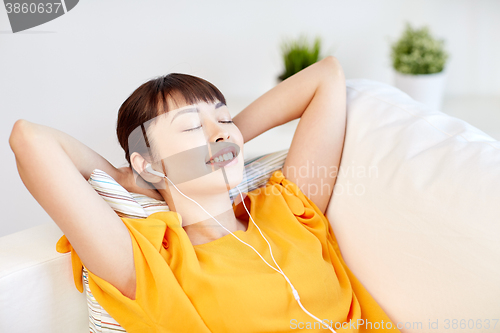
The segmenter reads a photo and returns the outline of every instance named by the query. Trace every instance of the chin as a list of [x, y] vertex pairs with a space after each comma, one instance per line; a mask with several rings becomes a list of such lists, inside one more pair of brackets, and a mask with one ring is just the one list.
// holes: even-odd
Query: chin
[[[238, 158], [238, 161], [233, 165], [221, 168], [214, 171], [211, 174], [207, 175], [211, 177], [210, 182], [212, 184], [213, 192], [215, 193], [226, 192], [231, 189], [237, 186], [243, 181], [244, 175], [244, 161], [242, 158]], [[243, 192], [242, 188], [239, 189]]]

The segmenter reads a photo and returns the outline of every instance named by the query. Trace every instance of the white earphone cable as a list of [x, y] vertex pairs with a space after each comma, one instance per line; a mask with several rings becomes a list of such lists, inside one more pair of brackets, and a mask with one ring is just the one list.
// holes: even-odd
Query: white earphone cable
[[[268, 245], [269, 247], [271, 256], [274, 262], [279, 269], [280, 269], [281, 273], [290, 285], [292, 289], [292, 291], [296, 300], [304, 312], [319, 322], [323, 324], [325, 324], [321, 320], [309, 312], [302, 304], [298, 293], [288, 278], [284, 273], [281, 268], [276, 261], [272, 253], [271, 247], [270, 244], [263, 234], [260, 229], [254, 221], [244, 202], [244, 201], [242, 194], [237, 185], [236, 189], [237, 188], [240, 194], [242, 201], [244, 207], [255, 226], [257, 227], [260, 233]], [[330, 330], [335, 333], [337, 333], [328, 325], [327, 325]]]
[[179, 193], [196, 204], [206, 213], [218, 223], [222, 227], [237, 239], [244, 244], [248, 246], [253, 249], [262, 260], [271, 268], [282, 275], [289, 284], [292, 290], [294, 297], [304, 312], [322, 324], [327, 326], [330, 331], [336, 333], [331, 326], [322, 321], [318, 318], [305, 309], [305, 308], [300, 301], [300, 298], [298, 293], [288, 278], [284, 273], [281, 268], [277, 263], [272, 253], [272, 250], [270, 244], [263, 234], [262, 232], [253, 219], [244, 202], [244, 199], [241, 192], [237, 186], [244, 207], [252, 221], [257, 228], [269, 247], [271, 256], [274, 262], [279, 269], [279, 270], [269, 264], [260, 254], [257, 250], [247, 243], [240, 239], [218, 221], [199, 204], [194, 200], [190, 198], [184, 194], [170, 181], [167, 177], [163, 175], [177, 190]]

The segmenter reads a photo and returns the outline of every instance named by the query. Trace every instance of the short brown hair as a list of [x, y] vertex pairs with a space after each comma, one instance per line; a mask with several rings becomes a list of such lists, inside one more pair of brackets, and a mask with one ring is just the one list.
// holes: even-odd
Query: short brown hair
[[[148, 146], [153, 143], [148, 141], [143, 124], [168, 111], [167, 96], [177, 104], [179, 104], [173, 95], [178, 92], [183, 98], [185, 103], [189, 105], [198, 103], [202, 101], [209, 103], [215, 103], [217, 100], [226, 104], [225, 96], [211, 83], [201, 78], [187, 74], [171, 73], [150, 80], [138, 87], [125, 101], [119, 109], [116, 128], [118, 140], [125, 153], [125, 157], [130, 166], [130, 156], [133, 152], [137, 152], [146, 158], [154, 158], [149, 153]], [[142, 126], [144, 140], [136, 140], [140, 142], [129, 142], [129, 138], [132, 132]]]

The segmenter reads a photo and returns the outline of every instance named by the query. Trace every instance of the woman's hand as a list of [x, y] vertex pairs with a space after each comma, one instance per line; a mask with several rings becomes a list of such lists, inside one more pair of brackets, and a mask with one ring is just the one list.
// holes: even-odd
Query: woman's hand
[[134, 193], [142, 194], [155, 199], [164, 201], [164, 199], [158, 191], [145, 182], [143, 178], [138, 175], [136, 181], [135, 176], [133, 170], [129, 167], [122, 167], [117, 169], [117, 179], [115, 179], [118, 183], [128, 191]]

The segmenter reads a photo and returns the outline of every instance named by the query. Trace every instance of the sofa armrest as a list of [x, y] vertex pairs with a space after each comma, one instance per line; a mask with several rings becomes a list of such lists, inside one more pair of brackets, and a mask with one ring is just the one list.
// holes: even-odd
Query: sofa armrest
[[50, 222], [0, 238], [0, 332], [16, 333], [35, 332], [65, 333], [70, 332], [88, 332], [88, 313], [85, 294], [78, 292], [74, 285], [70, 254], [63, 254], [56, 252], [55, 245], [63, 233], [53, 222]]

